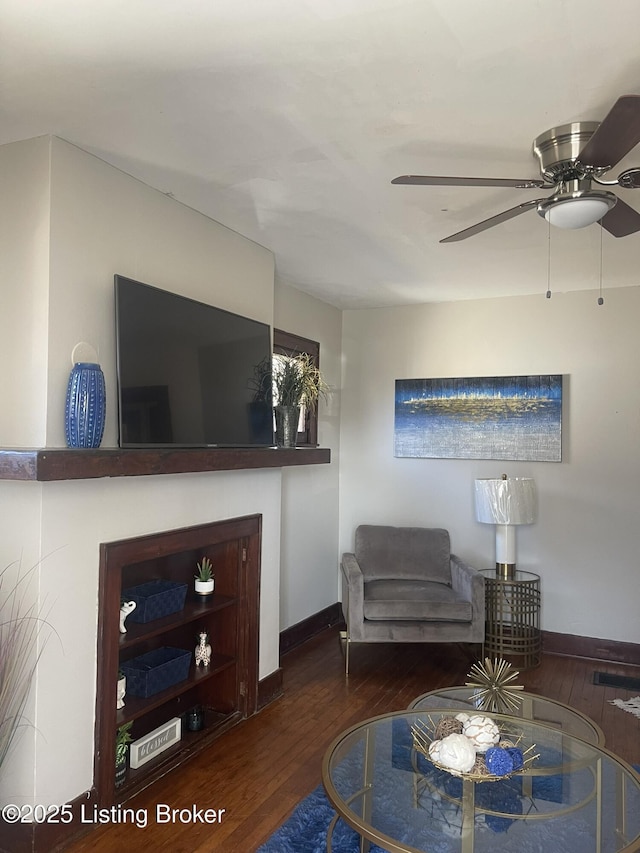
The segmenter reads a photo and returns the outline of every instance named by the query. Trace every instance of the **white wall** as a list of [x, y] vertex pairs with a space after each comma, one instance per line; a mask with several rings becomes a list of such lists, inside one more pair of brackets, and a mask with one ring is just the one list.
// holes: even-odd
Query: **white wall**
[[[542, 576], [542, 628], [548, 631], [640, 643], [638, 559], [640, 456], [640, 384], [637, 377], [640, 360], [640, 287], [605, 291], [605, 304], [599, 308], [595, 291], [524, 297], [345, 312], [343, 318], [344, 368], [342, 402], [340, 551], [352, 549], [355, 526], [362, 522], [438, 526], [450, 529], [453, 550], [477, 566], [490, 567], [494, 560], [494, 528], [474, 521], [473, 479], [502, 475], [535, 477], [539, 496], [539, 521], [518, 531], [518, 564]], [[393, 458], [394, 380], [405, 378], [542, 374], [560, 373], [566, 376], [562, 463], [538, 463]]]
[[0, 371], [3, 404], [0, 408], [0, 446], [42, 446], [45, 442], [46, 400], [46, 379], [48, 336], [49, 205], [49, 140], [45, 137], [4, 146], [0, 158], [0, 284], [2, 296], [2, 309], [0, 313]]
[[[43, 484], [42, 540], [47, 557], [42, 578], [42, 594], [51, 604], [51, 621], [58, 627], [59, 643], [51, 643], [38, 682], [38, 692], [54, 701], [39, 704], [37, 723], [39, 745], [44, 740], [48, 747], [41, 747], [42, 761], [37, 764], [36, 802], [53, 802], [62, 794], [65, 800], [90, 787], [93, 774], [93, 726], [94, 694], [86, 685], [95, 684], [96, 668], [95, 632], [97, 615], [98, 543], [254, 513], [262, 513], [262, 538], [259, 678], [267, 675], [278, 667], [278, 609], [280, 505], [280, 470], [268, 470], [111, 479]], [[57, 732], [72, 724], [77, 751], [73, 763], [51, 760]]]
[[[22, 541], [32, 542], [36, 531], [40, 531], [40, 553], [21, 556], [25, 568], [40, 561], [39, 592], [47, 619], [57, 632], [48, 640], [36, 683], [37, 700], [28, 715], [33, 727], [27, 728], [1, 781], [0, 799], [7, 802], [30, 800], [33, 793], [36, 802], [63, 802], [92, 787], [95, 690], [97, 664], [96, 643], [99, 543], [254, 513], [263, 514], [262, 539], [259, 677], [264, 677], [278, 667], [278, 610], [281, 471], [265, 470], [73, 481], [40, 484], [0, 482], [3, 507], [17, 508], [7, 516], [24, 533], [26, 539], [3, 528], [2, 552], [21, 555]], [[72, 727], [73, 751], [57, 734]], [[24, 524], [24, 513], [34, 515], [29, 526]]]
[[342, 315], [340, 311], [276, 280], [274, 324], [277, 328], [320, 342], [320, 368], [331, 389], [328, 401], [319, 403], [318, 444], [331, 449], [332, 464], [283, 469], [281, 563], [281, 602], [280, 629], [285, 629], [338, 601], [337, 570], [339, 500], [339, 449], [341, 362], [341, 337]]
[[113, 278], [115, 272], [271, 324], [273, 320], [274, 259], [268, 250], [147, 186], [93, 156], [61, 140], [52, 138], [50, 308], [50, 330], [48, 388], [47, 447], [64, 447], [64, 402], [73, 346], [85, 340], [97, 349], [107, 385], [108, 405], [103, 447], [117, 446], [114, 301]]
[[[1, 443], [16, 446], [64, 447], [64, 403], [73, 347], [83, 340], [97, 348], [107, 383], [107, 422], [103, 447], [116, 446], [116, 386], [114, 341], [113, 274], [120, 273], [273, 324], [274, 259], [268, 251], [61, 140], [47, 138], [0, 148], [0, 179], [9, 192], [0, 201], [8, 231], [0, 236], [3, 259], [3, 328], [7, 333], [0, 365], [3, 399], [12, 401], [13, 411], [1, 414]], [[258, 512], [263, 514], [263, 537], [259, 675], [262, 679], [278, 667], [281, 471], [261, 470], [38, 484], [0, 481], [0, 566], [24, 556], [25, 565], [39, 564], [36, 587], [58, 636], [47, 645], [32, 692], [30, 721], [0, 781], [0, 801], [58, 803], [77, 797], [92, 784], [96, 662], [98, 557], [99, 542]], [[59, 732], [72, 730], [72, 750]]]

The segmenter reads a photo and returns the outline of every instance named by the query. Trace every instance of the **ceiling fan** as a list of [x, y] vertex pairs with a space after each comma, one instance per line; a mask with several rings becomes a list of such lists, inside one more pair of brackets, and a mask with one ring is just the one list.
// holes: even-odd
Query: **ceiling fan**
[[602, 122], [576, 122], [552, 128], [534, 139], [532, 150], [539, 163], [542, 179], [518, 179], [406, 175], [395, 178], [391, 183], [407, 185], [505, 187], [520, 189], [553, 189], [553, 195], [524, 202], [443, 239], [441, 243], [455, 242], [473, 236], [530, 210], [534, 209], [552, 225], [563, 228], [580, 228], [597, 222], [615, 237], [622, 237], [640, 231], [640, 214], [610, 191], [600, 187], [640, 188], [640, 167], [625, 170], [613, 180], [605, 180], [604, 175], [640, 142], [640, 95], [624, 95], [619, 98]]

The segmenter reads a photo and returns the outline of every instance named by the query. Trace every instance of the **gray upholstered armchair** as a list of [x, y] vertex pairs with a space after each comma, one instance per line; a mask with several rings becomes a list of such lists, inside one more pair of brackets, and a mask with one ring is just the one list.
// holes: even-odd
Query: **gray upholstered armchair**
[[459, 642], [480, 643], [484, 641], [485, 606], [484, 599], [484, 580], [480, 573], [450, 553], [450, 541], [448, 530], [440, 529], [362, 525], [356, 529], [354, 553], [344, 553], [342, 560], [342, 606], [346, 622], [345, 671], [349, 673], [349, 647], [352, 642]]

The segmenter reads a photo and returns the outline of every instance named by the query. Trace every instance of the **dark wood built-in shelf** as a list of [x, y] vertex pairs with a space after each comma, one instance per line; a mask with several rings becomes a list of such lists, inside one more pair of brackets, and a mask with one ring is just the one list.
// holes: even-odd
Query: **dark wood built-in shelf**
[[0, 479], [9, 480], [49, 481], [204, 472], [287, 467], [292, 466], [330, 463], [331, 449], [310, 447], [284, 448], [259, 448], [102, 449], [0, 449]]
[[[258, 514], [149, 534], [100, 545], [94, 786], [96, 801], [101, 807], [124, 801], [191, 756], [197, 754], [228, 729], [258, 710], [259, 601], [262, 521]], [[165, 688], [151, 695], [126, 693], [124, 708], [116, 709], [116, 690], [119, 670], [131, 659], [164, 647], [187, 651], [190, 658], [188, 674], [179, 673], [177, 682], [168, 677]], [[131, 722], [131, 737], [139, 740], [177, 716], [183, 718], [181, 741], [136, 769], [129, 767], [123, 787], [115, 787], [115, 742], [118, 727]], [[186, 598], [178, 611], [142, 623], [128, 619], [125, 633], [119, 631], [121, 599], [133, 587], [159, 579], [187, 586]], [[212, 561], [215, 578], [215, 592], [202, 601], [193, 588], [194, 568], [205, 555]], [[201, 630], [208, 632], [212, 653], [208, 666], [196, 666], [194, 655]], [[189, 710], [198, 707], [204, 714], [204, 728], [193, 733], [185, 725]]]

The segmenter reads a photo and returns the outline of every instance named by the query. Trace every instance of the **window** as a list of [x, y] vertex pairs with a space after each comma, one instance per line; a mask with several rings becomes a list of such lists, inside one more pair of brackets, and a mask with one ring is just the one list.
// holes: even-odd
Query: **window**
[[[319, 367], [319, 343], [278, 329], [274, 329], [273, 353], [275, 358], [279, 355], [292, 357], [303, 354], [309, 355], [316, 367]], [[301, 412], [300, 422], [298, 428], [297, 445], [317, 446], [318, 424], [317, 408], [314, 412], [304, 408]]]

